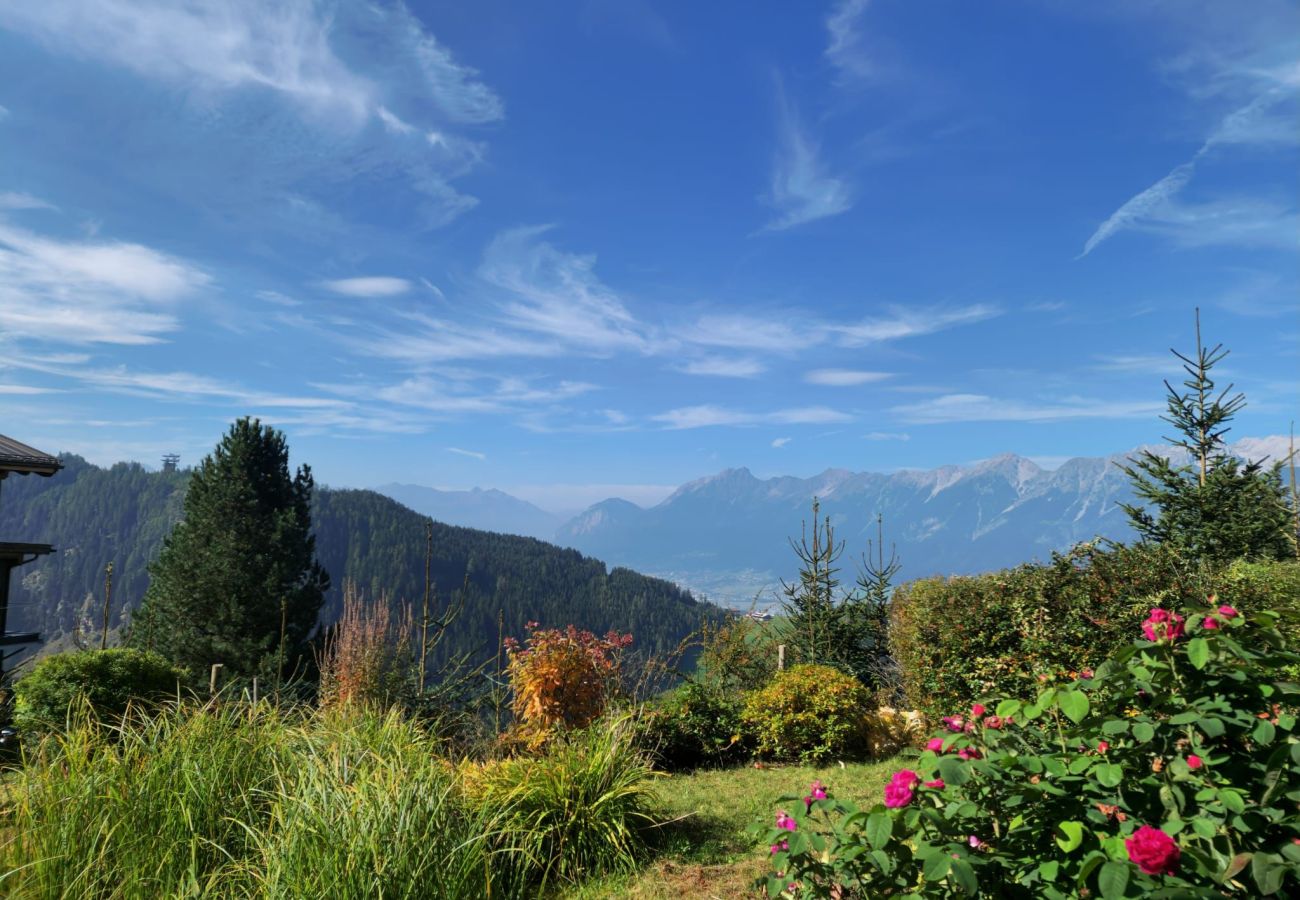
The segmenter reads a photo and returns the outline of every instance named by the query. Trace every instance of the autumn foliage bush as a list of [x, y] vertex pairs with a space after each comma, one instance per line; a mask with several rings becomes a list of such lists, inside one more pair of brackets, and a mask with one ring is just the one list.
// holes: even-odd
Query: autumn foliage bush
[[528, 624], [529, 633], [523, 644], [510, 637], [505, 643], [509, 658], [507, 672], [513, 696], [512, 707], [519, 728], [531, 743], [539, 743], [550, 731], [583, 728], [601, 716], [609, 699], [618, 687], [621, 652], [632, 644], [632, 636], [611, 631], [602, 638], [571, 625], [564, 629], [540, 629], [535, 622]]
[[1074, 681], [1045, 684], [1032, 699], [1003, 698], [952, 711], [917, 760], [896, 771], [879, 802], [867, 809], [837, 799], [829, 787], [816, 783], [804, 798], [786, 797], [773, 825], [758, 827], [770, 849], [771, 872], [760, 881], [770, 897], [953, 897], [983, 894], [1010, 898], [1300, 896], [1300, 729], [1296, 728], [1300, 688], [1289, 676], [1299, 660], [1271, 612], [1256, 612], [1213, 597], [1181, 613], [1157, 607], [1133, 628], [1133, 639], [1092, 671], [1081, 665]]

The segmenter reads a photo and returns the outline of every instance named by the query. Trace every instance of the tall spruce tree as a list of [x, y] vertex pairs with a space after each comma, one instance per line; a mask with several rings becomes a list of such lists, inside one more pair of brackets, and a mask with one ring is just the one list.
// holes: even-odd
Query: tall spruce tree
[[1181, 392], [1167, 381], [1167, 415], [1160, 417], [1173, 426], [1179, 436], [1164, 439], [1189, 453], [1190, 463], [1177, 466], [1166, 457], [1146, 449], [1122, 469], [1129, 477], [1140, 503], [1121, 505], [1142, 540], [1172, 545], [1193, 559], [1216, 565], [1239, 558], [1268, 559], [1296, 557], [1296, 536], [1293, 532], [1293, 515], [1282, 482], [1280, 461], [1267, 468], [1262, 460], [1243, 462], [1227, 452], [1224, 436], [1229, 430], [1228, 422], [1245, 406], [1245, 395], [1233, 392], [1233, 385], [1218, 391], [1210, 371], [1229, 354], [1220, 344], [1208, 349], [1202, 343], [1198, 308], [1196, 315], [1196, 353], [1189, 357], [1172, 349], [1187, 375]]
[[225, 675], [240, 678], [271, 675], [306, 663], [306, 642], [315, 625], [330, 578], [317, 561], [311, 523], [312, 474], [304, 464], [290, 477], [288, 448], [283, 433], [247, 417], [236, 421], [214, 450], [193, 472], [184, 503], [184, 517], [166, 540], [157, 561], [150, 567], [151, 582], [131, 628], [131, 643], [159, 652], [201, 679], [213, 663], [223, 664]]
[[806, 521], [799, 541], [789, 540], [801, 564], [798, 580], [792, 583], [782, 582], [787, 630], [786, 638], [795, 662], [834, 665], [839, 663], [840, 633], [840, 612], [834, 598], [838, 583], [836, 563], [845, 545], [836, 543], [829, 515], [821, 521], [819, 500], [815, 497], [812, 502], [812, 532], [810, 541]]

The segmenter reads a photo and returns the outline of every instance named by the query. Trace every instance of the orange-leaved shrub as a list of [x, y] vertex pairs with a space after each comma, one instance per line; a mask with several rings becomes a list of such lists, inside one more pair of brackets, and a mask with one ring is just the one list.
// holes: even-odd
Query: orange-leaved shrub
[[529, 634], [522, 644], [511, 637], [504, 644], [509, 655], [508, 675], [513, 695], [512, 708], [519, 726], [538, 743], [550, 730], [584, 728], [602, 714], [610, 697], [617, 687], [620, 673], [620, 652], [632, 643], [632, 636], [611, 631], [603, 637], [570, 625], [565, 629], [540, 629], [536, 623], [528, 623]]
[[855, 678], [831, 667], [815, 664], [801, 664], [779, 672], [768, 685], [748, 695], [742, 717], [746, 730], [754, 740], [756, 752], [761, 756], [816, 762], [861, 751], [867, 721], [872, 705], [869, 690]]

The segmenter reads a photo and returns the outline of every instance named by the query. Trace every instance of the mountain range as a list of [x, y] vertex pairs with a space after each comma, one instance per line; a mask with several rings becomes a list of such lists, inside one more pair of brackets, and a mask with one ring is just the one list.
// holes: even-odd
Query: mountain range
[[[798, 538], [815, 496], [845, 545], [840, 577], [853, 582], [869, 541], [876, 542], [878, 514], [883, 517], [884, 543], [896, 551], [902, 567], [898, 579], [987, 571], [1038, 559], [1095, 537], [1125, 540], [1133, 536], [1119, 503], [1133, 500], [1131, 486], [1119, 466], [1143, 448], [1105, 457], [1079, 457], [1050, 470], [1013, 453], [971, 464], [881, 473], [829, 469], [810, 478], [783, 476], [761, 479], [745, 468], [733, 468], [683, 485], [659, 504], [646, 508], [616, 497], [602, 501], [561, 525], [548, 538], [589, 555], [673, 581], [726, 606], [771, 605], [782, 578], [793, 578], [799, 565], [788, 540]], [[478, 528], [507, 529], [533, 509], [529, 527], [544, 527], [545, 511], [497, 491], [431, 492], [427, 505], [408, 486], [406, 498], [390, 493], [422, 513], [455, 517], [460, 501]], [[1242, 458], [1286, 459], [1287, 438], [1243, 438], [1229, 449]], [[499, 520], [488, 517], [488, 494], [492, 507], [505, 511]], [[1177, 458], [1174, 448], [1150, 447], [1154, 451]]]

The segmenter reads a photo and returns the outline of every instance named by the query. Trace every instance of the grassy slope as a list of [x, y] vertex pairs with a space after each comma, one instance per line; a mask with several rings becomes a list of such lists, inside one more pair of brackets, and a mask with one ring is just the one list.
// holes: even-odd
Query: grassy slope
[[567, 900], [626, 897], [641, 900], [681, 900], [685, 898], [733, 898], [748, 895], [750, 883], [763, 872], [763, 851], [745, 831], [751, 824], [768, 820], [780, 806], [779, 797], [804, 794], [812, 781], [819, 778], [835, 795], [865, 804], [880, 799], [885, 783], [902, 762], [895, 760], [821, 768], [791, 766], [703, 771], [664, 778], [657, 787], [666, 817], [677, 821], [664, 829], [663, 843], [649, 864], [635, 873], [592, 881], [565, 893]]

